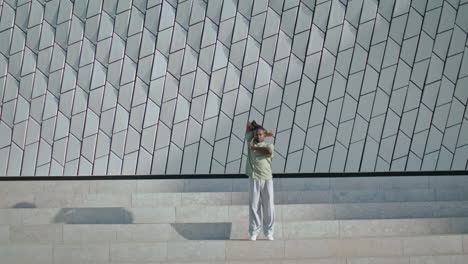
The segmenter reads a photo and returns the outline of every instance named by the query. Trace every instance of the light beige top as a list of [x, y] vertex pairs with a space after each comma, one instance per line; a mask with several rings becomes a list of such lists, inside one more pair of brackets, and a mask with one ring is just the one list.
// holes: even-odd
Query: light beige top
[[[267, 154], [257, 151], [253, 151], [248, 148], [248, 157], [246, 168], [246, 174], [254, 179], [261, 180], [266, 180], [272, 178], [272, 160], [274, 149], [274, 145], [271, 143], [264, 142], [255, 143], [254, 146], [259, 147], [267, 147], [271, 148], [272, 154]], [[248, 146], [254, 135], [254, 131], [250, 131], [245, 134]]]

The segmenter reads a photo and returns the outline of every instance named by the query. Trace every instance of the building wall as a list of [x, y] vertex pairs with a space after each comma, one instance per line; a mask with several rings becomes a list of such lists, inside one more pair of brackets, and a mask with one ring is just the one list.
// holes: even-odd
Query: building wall
[[244, 173], [246, 160], [245, 125], [248, 120], [255, 120], [277, 135], [266, 140], [275, 144], [273, 172], [324, 172], [454, 170], [468, 170], [468, 49], [468, 0], [301, 0], [180, 0], [74, 0], [0, 0], [0, 97], [1, 109], [0, 132], [0, 175], [65, 175], [202, 174]]

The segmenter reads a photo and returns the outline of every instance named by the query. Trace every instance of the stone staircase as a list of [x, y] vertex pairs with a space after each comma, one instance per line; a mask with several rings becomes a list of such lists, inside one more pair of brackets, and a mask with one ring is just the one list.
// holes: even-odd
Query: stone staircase
[[89, 263], [102, 264], [119, 263], [136, 264], [149, 263], [272, 263], [371, 264], [468, 263], [468, 176], [355, 177], [345, 178], [274, 178], [276, 212], [275, 241], [267, 241], [261, 234], [258, 241], [248, 241], [248, 179], [106, 180], [26, 181], [0, 181], [0, 264], [43, 263]]

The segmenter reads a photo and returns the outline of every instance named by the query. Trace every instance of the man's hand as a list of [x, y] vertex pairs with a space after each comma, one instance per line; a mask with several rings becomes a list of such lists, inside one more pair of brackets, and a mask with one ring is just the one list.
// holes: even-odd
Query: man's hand
[[255, 138], [252, 138], [249, 144], [249, 149], [251, 150], [255, 150], [254, 143]]
[[265, 134], [266, 137], [270, 136], [274, 136], [275, 135], [273, 131], [266, 131]]
[[254, 142], [255, 138], [252, 138], [249, 144], [249, 149], [255, 151], [262, 152], [260, 153], [271, 155], [272, 153], [272, 152], [271, 148], [267, 147], [256, 147], [254, 146]]

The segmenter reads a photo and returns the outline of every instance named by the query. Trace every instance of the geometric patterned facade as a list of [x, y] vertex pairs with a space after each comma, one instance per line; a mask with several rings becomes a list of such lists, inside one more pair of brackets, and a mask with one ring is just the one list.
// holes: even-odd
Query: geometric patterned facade
[[255, 120], [277, 135], [266, 140], [275, 144], [273, 173], [418, 171], [427, 170], [468, 170], [468, 0], [178, 0], [0, 0], [0, 175], [97, 175], [204, 174], [244, 173], [246, 160], [245, 125], [248, 120]]

